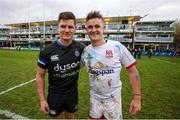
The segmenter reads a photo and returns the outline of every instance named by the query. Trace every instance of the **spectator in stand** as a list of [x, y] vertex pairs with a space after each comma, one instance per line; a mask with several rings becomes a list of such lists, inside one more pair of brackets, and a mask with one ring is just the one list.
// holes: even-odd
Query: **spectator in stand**
[[133, 53], [134, 57], [135, 59], [138, 53], [138, 50], [136, 49], [134, 49], [134, 55]]
[[148, 53], [148, 57], [151, 58], [152, 54], [152, 49], [149, 49]]
[[138, 58], [141, 59], [142, 52], [141, 48], [138, 48]]

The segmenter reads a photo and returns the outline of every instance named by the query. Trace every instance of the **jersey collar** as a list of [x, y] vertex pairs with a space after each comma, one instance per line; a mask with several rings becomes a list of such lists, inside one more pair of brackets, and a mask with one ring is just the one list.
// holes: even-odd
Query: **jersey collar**
[[66, 46], [64, 46], [60, 40], [61, 39], [58, 39], [55, 41], [57, 45], [61, 48], [66, 48]]

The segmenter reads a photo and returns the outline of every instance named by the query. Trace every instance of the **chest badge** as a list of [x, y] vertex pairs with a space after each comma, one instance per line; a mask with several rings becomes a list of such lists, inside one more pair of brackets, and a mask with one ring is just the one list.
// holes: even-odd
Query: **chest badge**
[[79, 58], [80, 54], [78, 50], [75, 50], [75, 53], [74, 53], [77, 58], [78, 56]]
[[106, 58], [112, 58], [113, 57], [113, 53], [112, 50], [106, 50]]

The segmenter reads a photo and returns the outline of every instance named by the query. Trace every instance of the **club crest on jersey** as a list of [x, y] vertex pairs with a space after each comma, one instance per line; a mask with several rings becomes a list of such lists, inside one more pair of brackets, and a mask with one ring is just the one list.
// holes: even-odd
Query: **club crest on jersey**
[[58, 55], [55, 55], [51, 56], [51, 61], [59, 61], [59, 59]]
[[113, 53], [112, 50], [106, 50], [106, 58], [112, 58], [113, 57]]
[[78, 50], [75, 50], [75, 53], [74, 53], [77, 58], [78, 56], [79, 58], [80, 54]]

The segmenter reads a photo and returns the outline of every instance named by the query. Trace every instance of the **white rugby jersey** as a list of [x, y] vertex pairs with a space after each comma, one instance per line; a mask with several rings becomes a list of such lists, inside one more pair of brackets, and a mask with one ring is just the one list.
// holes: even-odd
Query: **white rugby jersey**
[[136, 61], [124, 45], [117, 41], [114, 41], [108, 40], [106, 43], [100, 46], [94, 47], [91, 45], [87, 46], [84, 50], [84, 51], [82, 55], [82, 60], [86, 66], [88, 70], [89, 74], [90, 86], [90, 93], [91, 97], [93, 97], [97, 99], [104, 99], [113, 98], [113, 97], [121, 92], [121, 88], [120, 73], [122, 66], [128, 68], [136, 64]]

